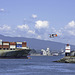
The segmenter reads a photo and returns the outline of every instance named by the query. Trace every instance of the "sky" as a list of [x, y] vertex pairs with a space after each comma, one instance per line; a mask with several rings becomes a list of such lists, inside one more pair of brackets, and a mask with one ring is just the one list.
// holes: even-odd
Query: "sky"
[[[75, 45], [75, 39], [74, 41], [75, 35], [75, 0], [0, 0], [0, 34], [7, 36], [16, 37], [21, 37], [34, 38], [44, 40], [48, 40], [57, 42], [68, 43]], [[54, 38], [49, 38], [49, 34], [57, 34], [58, 36]]]

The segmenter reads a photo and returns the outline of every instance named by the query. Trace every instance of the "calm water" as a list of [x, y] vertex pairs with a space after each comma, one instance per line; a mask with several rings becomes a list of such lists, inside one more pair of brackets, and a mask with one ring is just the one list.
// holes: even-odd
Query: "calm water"
[[73, 63], [59, 63], [53, 62], [51, 61], [57, 60], [63, 57], [61, 56], [38, 56], [34, 57], [33, 55], [32, 59], [0, 59], [0, 75], [75, 75], [75, 64]]

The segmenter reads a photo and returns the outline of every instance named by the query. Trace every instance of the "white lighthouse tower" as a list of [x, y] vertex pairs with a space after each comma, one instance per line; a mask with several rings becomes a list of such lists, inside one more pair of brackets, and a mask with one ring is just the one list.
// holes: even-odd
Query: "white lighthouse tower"
[[65, 56], [70, 56], [70, 45], [68, 43], [65, 48]]

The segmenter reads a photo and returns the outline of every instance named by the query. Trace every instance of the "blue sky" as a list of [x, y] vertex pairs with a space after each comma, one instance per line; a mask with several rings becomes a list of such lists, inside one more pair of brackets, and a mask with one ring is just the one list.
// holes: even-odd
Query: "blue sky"
[[[74, 42], [75, 34], [75, 0], [0, 0], [0, 34], [7, 35], [7, 36], [11, 36], [16, 37], [14, 36], [22, 37], [20, 36], [24, 37], [40, 39], [45, 40], [49, 40], [59, 42], [74, 44], [75, 46], [75, 40]], [[53, 34], [51, 33], [57, 33], [58, 35], [58, 37], [56, 38], [49, 38], [49, 34]]]

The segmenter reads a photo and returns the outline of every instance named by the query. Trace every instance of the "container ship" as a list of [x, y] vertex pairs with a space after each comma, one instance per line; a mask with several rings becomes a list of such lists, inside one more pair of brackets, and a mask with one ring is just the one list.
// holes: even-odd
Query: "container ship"
[[0, 40], [0, 58], [27, 58], [25, 59], [29, 58], [27, 57], [29, 53], [31, 50], [28, 46], [27, 48], [27, 42], [23, 41], [25, 42], [7, 42], [9, 41], [3, 42], [5, 41]]

